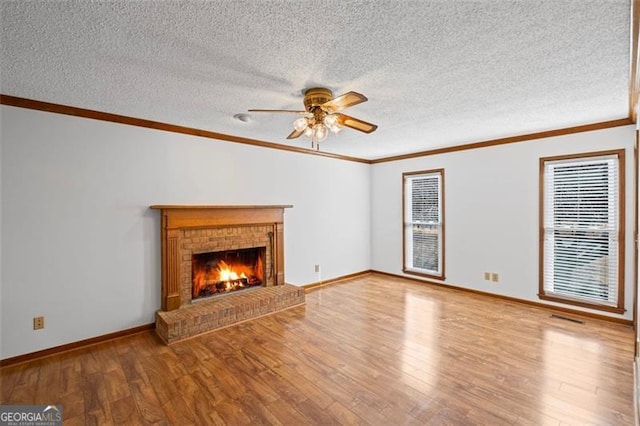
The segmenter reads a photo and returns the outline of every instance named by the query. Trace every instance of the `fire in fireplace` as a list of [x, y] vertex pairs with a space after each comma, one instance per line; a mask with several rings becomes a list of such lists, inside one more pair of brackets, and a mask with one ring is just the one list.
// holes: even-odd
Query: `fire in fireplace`
[[254, 248], [192, 254], [192, 301], [203, 298], [264, 285], [266, 246]]

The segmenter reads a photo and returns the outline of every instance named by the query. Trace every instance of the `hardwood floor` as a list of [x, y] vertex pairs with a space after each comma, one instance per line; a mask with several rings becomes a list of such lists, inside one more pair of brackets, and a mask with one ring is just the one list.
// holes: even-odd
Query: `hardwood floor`
[[305, 305], [165, 347], [151, 331], [76, 351], [1, 369], [2, 404], [62, 404], [65, 424], [273, 424], [293, 425], [310, 424], [402, 424], [633, 425], [633, 330], [628, 326], [582, 317], [583, 324], [550, 317], [553, 311], [381, 275], [372, 274], [309, 292]]

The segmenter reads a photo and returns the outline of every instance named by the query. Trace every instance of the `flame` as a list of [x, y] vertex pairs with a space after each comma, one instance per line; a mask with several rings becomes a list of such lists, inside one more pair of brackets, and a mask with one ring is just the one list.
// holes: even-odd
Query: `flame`
[[230, 266], [223, 261], [220, 261], [218, 267], [218, 273], [219, 281], [232, 281], [237, 280], [243, 278], [247, 278], [246, 273], [242, 272], [239, 274], [233, 270]]
[[263, 272], [264, 270], [262, 258], [263, 257], [259, 256], [256, 262], [255, 268], [254, 269], [256, 276], [261, 282], [264, 281], [264, 274]]
[[195, 298], [199, 297], [200, 290], [205, 287], [205, 281], [207, 275], [205, 269], [196, 269], [192, 272], [194, 273], [192, 288], [192, 297]]

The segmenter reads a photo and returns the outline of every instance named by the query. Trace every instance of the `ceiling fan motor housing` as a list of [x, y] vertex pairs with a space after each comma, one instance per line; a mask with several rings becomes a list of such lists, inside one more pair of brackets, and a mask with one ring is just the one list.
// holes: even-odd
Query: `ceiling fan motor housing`
[[333, 99], [333, 95], [330, 89], [322, 88], [310, 88], [305, 91], [304, 101], [305, 109], [310, 112], [311, 112], [313, 108], [321, 105]]

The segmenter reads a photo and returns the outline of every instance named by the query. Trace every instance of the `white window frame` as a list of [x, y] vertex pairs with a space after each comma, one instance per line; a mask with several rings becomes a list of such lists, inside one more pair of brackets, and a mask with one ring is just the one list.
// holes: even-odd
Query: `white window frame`
[[[618, 313], [624, 313], [624, 200], [625, 195], [624, 174], [625, 170], [624, 149], [562, 156], [540, 158], [540, 238], [539, 293], [540, 299]], [[607, 167], [607, 213], [601, 224], [587, 208], [563, 209], [554, 208], [562, 199], [562, 194], [554, 190], [554, 181], [557, 175], [564, 183], [588, 191], [581, 196], [585, 199], [589, 197], [589, 186], [598, 183], [593, 172], [585, 171], [584, 181], [578, 182], [575, 167], [601, 164]]]
[[[440, 280], [445, 280], [445, 221], [444, 198], [444, 169], [429, 170], [403, 173], [403, 273], [412, 274]], [[437, 210], [437, 219], [428, 221], [418, 220], [412, 217], [413, 207], [412, 188], [413, 182], [422, 178], [436, 178], [438, 183]], [[438, 265], [434, 268], [426, 268], [414, 264], [413, 245], [415, 229], [429, 230], [427, 232], [437, 235], [437, 244], [436, 257], [431, 259], [431, 263]]]

